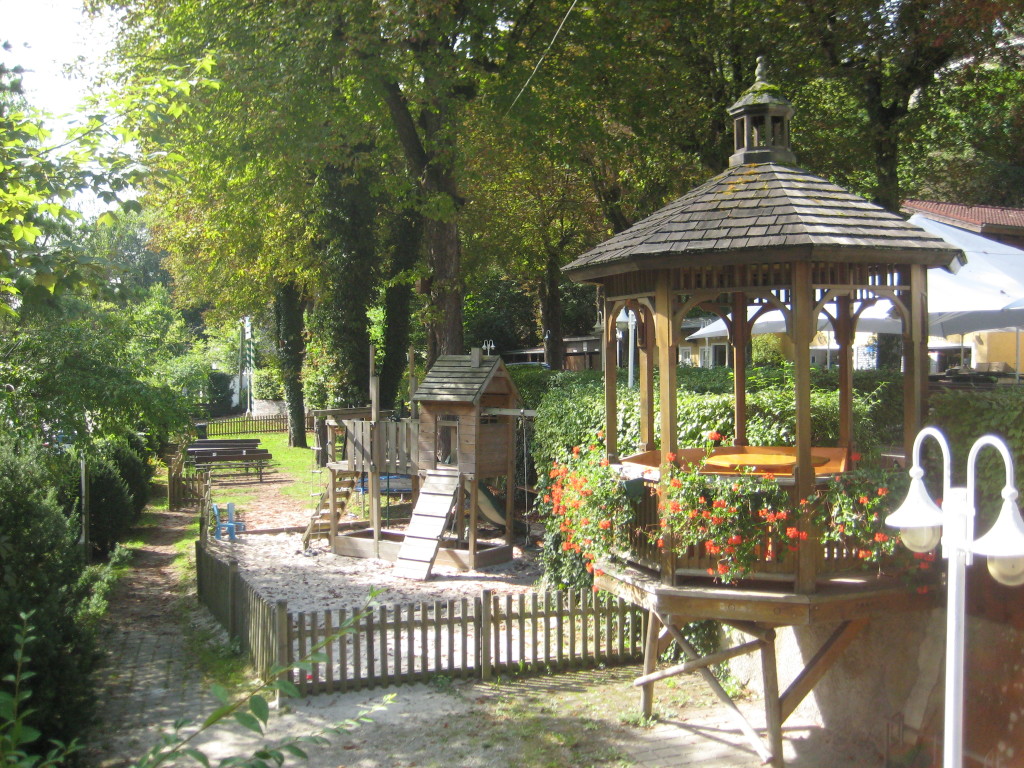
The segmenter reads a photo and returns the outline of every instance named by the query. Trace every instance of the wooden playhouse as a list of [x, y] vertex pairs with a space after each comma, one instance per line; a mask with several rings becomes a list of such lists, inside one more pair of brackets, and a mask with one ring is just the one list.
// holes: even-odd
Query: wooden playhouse
[[[402, 432], [416, 439], [408, 462], [419, 474], [418, 492], [410, 521], [404, 531], [383, 529], [379, 514], [372, 517], [370, 529], [339, 531], [331, 539], [335, 554], [360, 557], [379, 557], [395, 561], [397, 572], [411, 578], [427, 579], [435, 562], [463, 569], [473, 569], [512, 560], [513, 496], [510, 492], [502, 503], [492, 495], [485, 481], [502, 477], [511, 486], [515, 467], [515, 423], [521, 413], [519, 393], [500, 358], [484, 356], [479, 348], [466, 355], [440, 356], [412, 397], [419, 410], [419, 421], [402, 422], [408, 425]], [[380, 459], [370, 463], [370, 472], [391, 463], [387, 437], [393, 430], [378, 428], [363, 452]], [[504, 545], [479, 543], [477, 533], [481, 517], [505, 530]], [[343, 469], [352, 470], [355, 464], [346, 461]]]

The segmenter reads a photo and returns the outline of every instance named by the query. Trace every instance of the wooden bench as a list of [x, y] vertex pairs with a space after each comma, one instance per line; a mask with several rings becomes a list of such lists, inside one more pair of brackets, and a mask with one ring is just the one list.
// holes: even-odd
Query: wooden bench
[[260, 439], [247, 439], [202, 439], [194, 441], [188, 445], [188, 449], [201, 448], [236, 447], [257, 448], [260, 444]]
[[243, 470], [247, 473], [251, 470], [256, 470], [260, 481], [262, 482], [264, 468], [273, 457], [267, 449], [241, 449], [229, 448], [210, 450], [189, 451], [189, 459], [197, 468], [238, 469]]

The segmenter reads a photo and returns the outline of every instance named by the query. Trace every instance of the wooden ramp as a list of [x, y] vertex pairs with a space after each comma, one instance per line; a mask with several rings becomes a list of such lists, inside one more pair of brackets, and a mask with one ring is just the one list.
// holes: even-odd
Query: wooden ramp
[[439, 543], [453, 510], [461, 499], [461, 485], [458, 471], [435, 470], [427, 472], [402, 543], [395, 566], [395, 574], [424, 581], [428, 578], [439, 548]]

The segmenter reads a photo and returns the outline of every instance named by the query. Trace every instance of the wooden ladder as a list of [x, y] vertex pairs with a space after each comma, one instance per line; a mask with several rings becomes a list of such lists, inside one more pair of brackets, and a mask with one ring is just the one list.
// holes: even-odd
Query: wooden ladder
[[[315, 509], [310, 510], [310, 519], [303, 536], [303, 548], [308, 549], [312, 539], [329, 538], [330, 532], [332, 511], [328, 502], [329, 490], [316, 493]], [[329, 482], [334, 484], [337, 513], [339, 516], [346, 509], [350, 496], [354, 489], [358, 478], [358, 473], [347, 471], [341, 471], [331, 470]]]
[[428, 579], [439, 548], [441, 538], [453, 512], [461, 500], [462, 490], [459, 471], [455, 470], [433, 470], [427, 472], [402, 543], [395, 566], [395, 573], [403, 577], [424, 580]]

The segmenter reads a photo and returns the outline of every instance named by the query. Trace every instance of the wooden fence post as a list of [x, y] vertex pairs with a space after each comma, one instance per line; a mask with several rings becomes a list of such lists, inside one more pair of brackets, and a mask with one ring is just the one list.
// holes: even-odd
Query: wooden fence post
[[492, 594], [490, 590], [484, 589], [481, 595], [481, 609], [479, 613], [480, 626], [478, 630], [481, 678], [484, 682], [492, 680], [491, 637], [491, 612]]
[[237, 592], [236, 582], [238, 578], [238, 561], [232, 558], [228, 563], [227, 596], [227, 629], [229, 641], [233, 640], [236, 636], [236, 612], [235, 599]]
[[203, 571], [205, 563], [203, 561], [203, 543], [198, 538], [195, 542], [195, 554], [196, 574], [197, 596], [200, 604], [204, 604], [204, 575]]
[[[288, 624], [287, 602], [283, 599], [276, 601], [274, 620], [274, 645], [275, 663], [279, 669], [278, 680], [287, 680], [289, 676], [288, 667], [290, 663], [289, 657]], [[279, 707], [283, 698], [282, 691], [278, 689], [275, 697]]]

